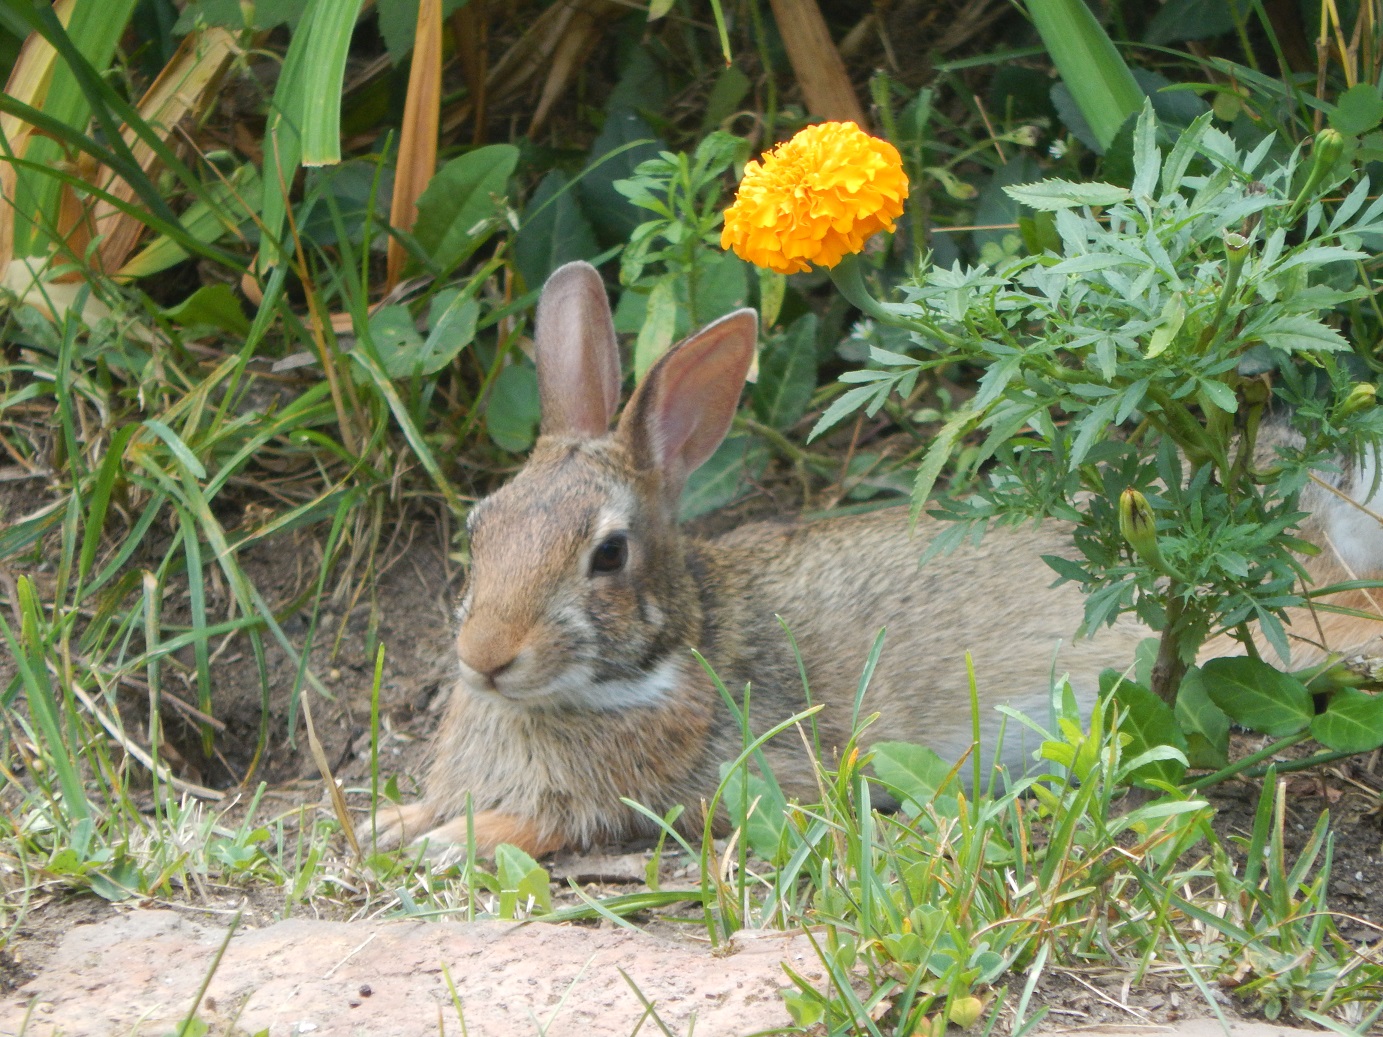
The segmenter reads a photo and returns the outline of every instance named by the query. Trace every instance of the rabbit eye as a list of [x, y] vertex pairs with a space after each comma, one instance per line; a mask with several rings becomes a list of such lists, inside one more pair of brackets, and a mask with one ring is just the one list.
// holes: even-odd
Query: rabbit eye
[[596, 547], [591, 557], [590, 568], [591, 574], [608, 574], [620, 571], [626, 564], [628, 553], [628, 545], [627, 536], [623, 533], [616, 533], [608, 536]]

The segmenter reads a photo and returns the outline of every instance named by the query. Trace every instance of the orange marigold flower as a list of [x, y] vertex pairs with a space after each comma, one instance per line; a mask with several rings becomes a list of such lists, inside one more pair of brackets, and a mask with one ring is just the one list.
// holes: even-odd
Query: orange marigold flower
[[909, 189], [898, 151], [891, 143], [866, 134], [852, 122], [827, 122], [807, 127], [763, 156], [763, 162], [748, 162], [734, 203], [726, 210], [721, 244], [749, 262], [783, 274], [808, 271], [810, 262], [833, 268], [844, 255], [859, 252], [868, 238], [880, 230], [892, 231]]

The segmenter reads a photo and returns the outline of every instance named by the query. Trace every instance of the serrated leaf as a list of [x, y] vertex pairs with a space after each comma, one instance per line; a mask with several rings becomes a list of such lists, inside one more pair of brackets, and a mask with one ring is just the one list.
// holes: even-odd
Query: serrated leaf
[[1300, 732], [1312, 722], [1314, 711], [1310, 693], [1302, 682], [1257, 659], [1246, 657], [1212, 659], [1201, 668], [1201, 679], [1210, 698], [1232, 721], [1251, 729], [1277, 738]]
[[1338, 752], [1368, 752], [1383, 745], [1383, 696], [1346, 688], [1333, 695], [1326, 710], [1315, 717], [1311, 724], [1312, 736], [1325, 747]]
[[928, 499], [939, 475], [950, 455], [955, 443], [979, 416], [977, 412], [968, 409], [956, 412], [941, 428], [930, 446], [919, 468], [913, 485], [911, 510], [914, 520]]
[[1349, 349], [1349, 343], [1334, 329], [1301, 313], [1279, 317], [1270, 328], [1260, 331], [1258, 337], [1268, 346], [1288, 352], [1317, 351], [1335, 352]]
[[866, 405], [872, 398], [881, 393], [886, 397], [889, 385], [880, 386], [871, 384], [858, 386], [845, 392], [832, 403], [813, 427], [808, 437], [808, 443], [838, 423], [845, 417]]
[[1005, 187], [1005, 192], [1016, 201], [1038, 211], [1053, 211], [1084, 206], [1106, 206], [1129, 200], [1132, 196], [1130, 191], [1118, 186], [1099, 182], [1075, 183], [1059, 179], [1049, 179], [1034, 184]]

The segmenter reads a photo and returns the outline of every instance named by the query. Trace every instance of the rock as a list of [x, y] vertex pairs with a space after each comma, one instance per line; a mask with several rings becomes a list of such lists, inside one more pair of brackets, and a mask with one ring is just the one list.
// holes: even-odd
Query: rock
[[[695, 1014], [695, 1032], [729, 1037], [787, 1025], [790, 1021], [778, 992], [789, 984], [779, 962], [786, 961], [811, 980], [825, 981], [819, 963], [806, 937], [780, 933], [732, 943], [730, 955], [713, 956], [710, 947], [637, 933], [531, 923], [423, 921], [334, 922], [290, 920], [234, 935], [212, 979], [198, 1015], [219, 1034], [232, 1019], [238, 1033], [268, 1032], [271, 1037], [306, 1034], [384, 1037], [463, 1032], [444, 976], [444, 966], [455, 986], [468, 1033], [476, 1037], [519, 1037], [530, 1034], [628, 1037], [646, 1009], [619, 971], [623, 970], [673, 1033], [686, 1033]], [[168, 911], [136, 910], [68, 930], [38, 976], [0, 1006], [0, 1033], [17, 1033], [31, 1002], [38, 1000], [25, 1033], [34, 1037], [108, 1037], [113, 1034], [163, 1035], [173, 1030], [189, 1010], [227, 930]], [[642, 1029], [658, 1032], [651, 1018]]]

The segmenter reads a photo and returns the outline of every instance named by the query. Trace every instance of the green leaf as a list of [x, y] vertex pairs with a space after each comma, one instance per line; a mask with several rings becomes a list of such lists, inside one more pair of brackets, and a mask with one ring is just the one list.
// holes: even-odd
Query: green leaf
[[[721, 765], [723, 788], [721, 803], [726, 807], [733, 825], [744, 829], [749, 845], [758, 856], [770, 861], [777, 859], [787, 829], [786, 802], [780, 789], [743, 766], [731, 772], [727, 761]], [[742, 808], [746, 804], [752, 808], [746, 823]], [[747, 801], [744, 783], [747, 777]]]
[[313, 0], [298, 33], [310, 36], [310, 58], [302, 67], [303, 77], [299, 82], [300, 93], [294, 107], [302, 137], [302, 163], [305, 167], [340, 163], [340, 109], [346, 63], [362, 0]]
[[1326, 710], [1314, 718], [1311, 724], [1311, 735], [1324, 746], [1338, 752], [1367, 752], [1383, 746], [1383, 695], [1369, 694], [1353, 689], [1345, 688], [1333, 695]]
[[187, 445], [177, 433], [162, 421], [150, 418], [143, 422], [143, 426], [156, 434], [169, 447], [177, 462], [197, 479], [204, 481], [207, 477], [206, 469]]
[[980, 415], [972, 410], [966, 409], [955, 412], [937, 433], [918, 469], [912, 492], [911, 512], [915, 519], [925, 504], [956, 442]]
[[577, 187], [583, 207], [603, 242], [627, 242], [634, 229], [643, 219], [641, 212], [615, 189], [613, 181], [632, 178], [639, 163], [656, 157], [663, 144], [649, 124], [631, 110], [623, 109], [609, 114], [600, 133], [592, 144], [588, 166]]
[[634, 358], [635, 377], [639, 380], [670, 347], [675, 335], [678, 313], [678, 308], [674, 281], [675, 275], [667, 275], [656, 283], [647, 297], [644, 318], [635, 343]]
[[520, 453], [531, 447], [536, 437], [540, 415], [536, 371], [528, 362], [518, 362], [504, 368], [493, 382], [487, 402], [486, 422], [489, 435], [498, 446], [513, 453]]
[[818, 320], [814, 314], [807, 313], [794, 322], [787, 332], [771, 341], [761, 352], [759, 364], [759, 378], [751, 396], [751, 404], [757, 418], [765, 424], [778, 429], [786, 429], [796, 424], [804, 415], [816, 384], [817, 363], [816, 340]]
[[761, 474], [767, 463], [767, 452], [763, 445], [751, 437], [742, 435], [732, 435], [723, 442], [708, 460], [689, 477], [680, 502], [680, 518], [687, 520], [728, 504], [737, 498], [750, 480]]
[[175, 323], [184, 326], [202, 325], [215, 327], [237, 336], [247, 336], [250, 330], [250, 323], [243, 311], [236, 293], [226, 284], [218, 283], [201, 287], [180, 304], [162, 311], [165, 316]]
[[1211, 700], [1203, 682], [1199, 668], [1192, 667], [1185, 676], [1179, 689], [1175, 709], [1175, 716], [1186, 738], [1188, 759], [1192, 767], [1217, 770], [1228, 764], [1229, 719], [1221, 709]]
[[442, 292], [434, 299], [429, 324], [431, 330], [422, 347], [420, 374], [432, 374], [444, 368], [467, 345], [473, 342], [480, 314], [480, 304], [472, 297], [460, 293]]
[[[1112, 696], [1119, 707], [1121, 719], [1119, 731], [1130, 739], [1122, 751], [1123, 760], [1128, 761], [1160, 746], [1173, 746], [1185, 753], [1188, 745], [1170, 706], [1150, 690], [1124, 678], [1117, 670], [1104, 670], [1100, 677], [1101, 695]], [[1143, 764], [1122, 777], [1136, 785], [1150, 787], [1150, 782], [1156, 780], [1175, 785], [1181, 781], [1186, 769], [1179, 761], [1165, 759]]]
[[530, 289], [542, 285], [553, 270], [569, 261], [592, 258], [600, 251], [594, 232], [571, 183], [560, 171], [552, 171], [545, 176], [529, 201], [519, 230], [513, 239], [514, 263]]
[[1166, 350], [1181, 329], [1186, 315], [1185, 298], [1182, 292], [1174, 292], [1169, 296], [1160, 316], [1161, 324], [1153, 331], [1145, 356], [1152, 360]]
[[955, 816], [958, 810], [957, 789], [954, 780], [947, 782], [952, 768], [933, 749], [904, 742], [877, 742], [870, 746], [872, 766], [879, 780], [900, 796], [903, 808], [913, 815], [921, 814], [928, 803], [933, 803], [942, 816]]
[[[392, 63], [397, 66], [413, 49], [419, 10], [419, 0], [387, 0], [376, 5], [380, 34], [383, 38]], [[465, 4], [466, 0], [443, 0], [441, 13], [444, 19]]]
[[777, 323], [786, 289], [786, 276], [762, 267], [756, 270], [759, 290], [759, 305], [761, 328], [765, 333]]
[[1028, 0], [1028, 12], [1061, 77], [1101, 146], [1107, 148], [1126, 119], [1138, 110], [1144, 101], [1144, 95], [1126, 64], [1084, 0]]
[[386, 374], [394, 378], [434, 375], [442, 369], [476, 337], [476, 323], [480, 318], [480, 303], [452, 288], [436, 295], [431, 316], [431, 332], [425, 341], [419, 333], [411, 313], [406, 306], [382, 306], [369, 317], [369, 336]]
[[1377, 87], [1370, 83], [1362, 82], [1352, 87], [1339, 97], [1336, 106], [1329, 114], [1329, 124], [1341, 133], [1350, 136], [1358, 136], [1377, 128], [1383, 119], [1383, 100]]
[[[691, 327], [698, 327], [746, 305], [748, 299], [750, 265], [733, 253], [716, 250], [698, 249], [695, 258], [695, 283], [684, 277], [680, 286], [688, 293], [689, 318]], [[689, 295], [694, 286], [695, 298]]]
[[1299, 733], [1311, 723], [1314, 713], [1310, 692], [1302, 682], [1257, 659], [1246, 657], [1212, 659], [1201, 668], [1201, 679], [1211, 700], [1235, 722], [1250, 729], [1276, 737]]
[[1146, 44], [1159, 45], [1215, 37], [1235, 30], [1235, 20], [1228, 0], [1168, 0], [1158, 10], [1145, 29], [1143, 40]]
[[496, 872], [500, 887], [499, 916], [505, 919], [514, 919], [520, 906], [527, 910], [531, 899], [533, 914], [547, 913], [551, 911], [550, 880], [549, 873], [525, 852], [509, 844], [500, 844], [496, 849], [495, 858]]
[[414, 233], [419, 245], [438, 268], [449, 271], [466, 259], [486, 240], [493, 229], [491, 221], [501, 212], [508, 181], [517, 164], [519, 152], [512, 144], [498, 144], [479, 148], [451, 160], [435, 173], [418, 202], [418, 218]]
[[1100, 182], [1076, 183], [1054, 178], [1027, 185], [1008, 186], [1003, 189], [1014, 200], [1037, 211], [1053, 211], [1084, 206], [1106, 206], [1129, 200], [1132, 196], [1128, 189], [1114, 185]]
[[1301, 314], [1288, 314], [1276, 318], [1271, 325], [1258, 333], [1259, 339], [1271, 347], [1288, 352], [1316, 351], [1335, 352], [1350, 349], [1348, 341], [1335, 330], [1312, 318]]
[[[1018, 200], [1007, 194], [1007, 188], [1032, 183], [1042, 175], [1042, 166], [1024, 150], [1004, 164], [985, 181], [979, 192], [973, 222], [981, 227], [998, 228], [1015, 223], [1021, 216]], [[1005, 238], [1016, 234], [1021, 237], [1021, 231], [1012, 229], [986, 229], [972, 232], [972, 240], [977, 251], [989, 242], [1003, 247]]]
[[368, 323], [370, 339], [385, 370], [391, 379], [407, 378], [420, 373], [423, 344], [422, 337], [415, 327], [413, 317], [406, 306], [393, 304], [380, 307], [370, 317]]
[[731, 64], [720, 71], [707, 97], [701, 128], [704, 134], [719, 127], [734, 115], [752, 88], [752, 81], [737, 65]]

